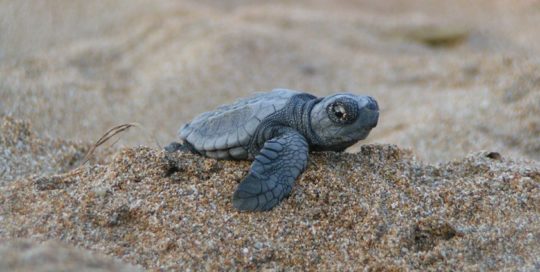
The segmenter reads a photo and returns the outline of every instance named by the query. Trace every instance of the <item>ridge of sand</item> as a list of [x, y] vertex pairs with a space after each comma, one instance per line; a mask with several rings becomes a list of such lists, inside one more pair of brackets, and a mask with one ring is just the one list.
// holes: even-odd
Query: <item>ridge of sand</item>
[[144, 271], [140, 266], [128, 265], [114, 258], [102, 256], [101, 254], [82, 249], [56, 241], [49, 241], [42, 243], [35, 242], [27, 240], [15, 240], [0, 244], [0, 270], [3, 271], [119, 271], [123, 272], [138, 271]]

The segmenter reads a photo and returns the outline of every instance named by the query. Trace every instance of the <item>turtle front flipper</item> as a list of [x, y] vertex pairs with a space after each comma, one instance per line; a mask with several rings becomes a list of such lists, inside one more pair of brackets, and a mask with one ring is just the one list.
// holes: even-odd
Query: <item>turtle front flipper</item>
[[233, 196], [233, 204], [236, 209], [244, 211], [263, 211], [271, 209], [290, 193], [297, 177], [303, 172], [307, 164], [308, 158], [308, 144], [305, 138], [295, 130], [288, 129], [278, 136], [266, 141], [263, 147], [252, 164], [249, 173], [239, 185]]

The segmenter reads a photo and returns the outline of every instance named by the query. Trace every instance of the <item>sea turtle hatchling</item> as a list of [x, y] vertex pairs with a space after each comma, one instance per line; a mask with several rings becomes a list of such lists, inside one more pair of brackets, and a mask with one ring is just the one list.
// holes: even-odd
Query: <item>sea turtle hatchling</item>
[[361, 96], [348, 93], [341, 93], [319, 98], [307, 93], [285, 89], [275, 89], [275, 90], [239, 100], [232, 104], [219, 107], [213, 111], [200, 114], [192, 122], [181, 127], [178, 133], [183, 144], [173, 142], [165, 148], [169, 152], [180, 150], [186, 150], [209, 157], [220, 159], [254, 160], [248, 174], [240, 183], [233, 196], [233, 206], [239, 210], [259, 211], [270, 210], [290, 193], [297, 177], [305, 170], [308, 160], [308, 151], [341, 151], [367, 137], [371, 129], [378, 124], [379, 109], [376, 100], [368, 96]]

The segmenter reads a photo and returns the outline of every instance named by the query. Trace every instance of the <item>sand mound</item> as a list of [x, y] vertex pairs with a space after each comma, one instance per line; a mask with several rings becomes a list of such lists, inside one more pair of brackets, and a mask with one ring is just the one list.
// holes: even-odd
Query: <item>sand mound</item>
[[30, 122], [19, 121], [9, 117], [0, 117], [0, 187], [8, 182], [27, 176], [36, 175], [50, 175], [64, 172], [74, 168], [83, 158], [86, 152], [89, 148], [89, 144], [77, 143], [69, 141], [37, 137], [31, 128]]
[[[44, 176], [63, 173], [74, 169], [85, 161], [85, 156], [92, 146], [90, 143], [81, 141], [72, 141], [42, 136], [38, 136], [34, 131], [31, 122], [27, 121], [18, 120], [8, 116], [4, 116], [0, 115], [0, 187], [12, 181], [26, 177], [35, 176]], [[86, 162], [95, 163], [104, 163], [115, 150], [108, 145], [99, 148], [93, 155], [86, 158]]]
[[40, 241], [55, 239], [120, 258], [146, 268], [185, 269], [281, 268], [346, 270], [364, 267], [387, 269], [491, 269], [514, 268], [537, 269], [540, 264], [538, 242], [540, 238], [540, 167], [532, 162], [514, 161], [492, 152], [484, 152], [439, 165], [424, 164], [415, 160], [411, 153], [390, 145], [363, 145], [358, 154], [321, 153], [312, 155], [308, 169], [298, 181], [291, 196], [270, 213], [239, 213], [232, 208], [231, 196], [238, 183], [248, 170], [249, 162], [219, 161], [185, 153], [170, 154], [146, 147], [122, 149], [105, 164], [86, 165], [65, 174], [28, 178], [9, 183], [0, 194], [0, 239], [22, 237]]
[[40, 244], [34, 242], [23, 240], [11, 241], [0, 246], [0, 270], [5, 271], [126, 271], [143, 271], [140, 267], [123, 264], [119, 261], [108, 257], [101, 256], [97, 254], [58, 242], [50, 241]]

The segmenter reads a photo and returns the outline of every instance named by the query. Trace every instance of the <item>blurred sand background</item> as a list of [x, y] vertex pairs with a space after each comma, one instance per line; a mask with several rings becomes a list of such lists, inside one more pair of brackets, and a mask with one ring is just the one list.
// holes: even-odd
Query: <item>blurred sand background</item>
[[[391, 143], [410, 148], [421, 159], [434, 162], [457, 158], [478, 150], [500, 151], [504, 156], [540, 160], [540, 5], [539, 1], [273, 1], [102, 1], [0, 1], [0, 114], [30, 120], [37, 134], [77, 141], [96, 141], [109, 127], [126, 122], [139, 122], [145, 129], [133, 130], [123, 136], [119, 145], [155, 145], [154, 136], [162, 146], [172, 141], [179, 126], [198, 114], [257, 91], [266, 91], [279, 87], [303, 90], [319, 95], [348, 91], [376, 96], [382, 109], [381, 120], [367, 142]], [[358, 145], [351, 148], [353, 152], [359, 149]]]

